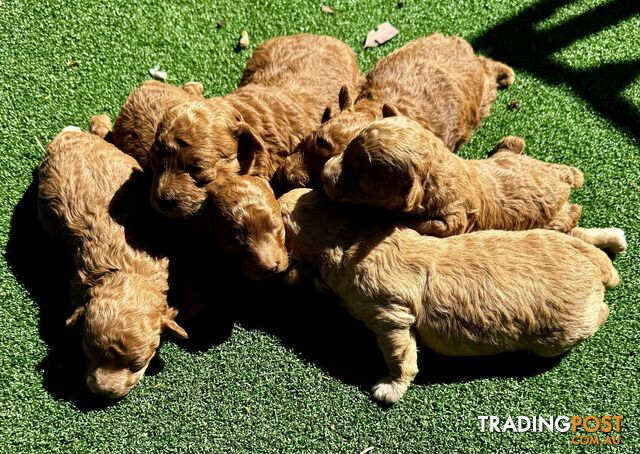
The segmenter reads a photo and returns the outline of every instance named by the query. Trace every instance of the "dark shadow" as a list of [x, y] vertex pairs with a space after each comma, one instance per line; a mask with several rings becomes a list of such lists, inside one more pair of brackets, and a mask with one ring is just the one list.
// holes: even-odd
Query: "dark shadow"
[[640, 13], [640, 3], [635, 0], [614, 0], [571, 18], [562, 24], [536, 31], [537, 26], [564, 6], [571, 4], [575, 0], [543, 0], [509, 19], [497, 25], [474, 40], [473, 45], [476, 50], [513, 67], [516, 71], [524, 70], [547, 83], [554, 85], [567, 85], [601, 115], [621, 130], [636, 140], [640, 140], [640, 112], [636, 107], [623, 97], [621, 93], [640, 73], [640, 59], [602, 65], [596, 68], [578, 70], [552, 60], [552, 54], [580, 39], [614, 25]]

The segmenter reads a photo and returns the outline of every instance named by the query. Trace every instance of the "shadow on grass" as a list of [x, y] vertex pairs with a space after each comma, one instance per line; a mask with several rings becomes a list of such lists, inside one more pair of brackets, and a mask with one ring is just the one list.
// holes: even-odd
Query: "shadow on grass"
[[[346, 311], [335, 298], [317, 293], [313, 288], [289, 288], [276, 279], [260, 283], [252, 283], [234, 275], [225, 275], [223, 270], [208, 270], [208, 280], [198, 279], [200, 283], [209, 281], [210, 285], [206, 290], [201, 284], [199, 297], [213, 304], [203, 304], [210, 309], [195, 317], [187, 317], [180, 322], [189, 332], [190, 338], [184, 347], [194, 351], [203, 351], [225, 340], [236, 323], [247, 329], [256, 329], [277, 337], [284, 346], [297, 353], [300, 358], [322, 369], [327, 375], [366, 391], [380, 378], [387, 375], [387, 369], [373, 333]], [[559, 363], [563, 357], [543, 358], [526, 352], [510, 353], [486, 357], [446, 357], [421, 347], [419, 358], [420, 373], [416, 379], [417, 384], [451, 383], [464, 382], [485, 378], [526, 378], [546, 371]], [[225, 293], [216, 295], [215, 290], [218, 286], [216, 281], [225, 283]]]
[[518, 70], [524, 70], [547, 83], [554, 85], [567, 85], [601, 115], [635, 140], [640, 142], [640, 111], [622, 96], [622, 91], [640, 75], [640, 59], [604, 64], [594, 68], [576, 69], [553, 60], [553, 54], [579, 40], [640, 14], [640, 5], [637, 0], [613, 0], [569, 19], [561, 24], [537, 30], [537, 26], [563, 7], [572, 4], [576, 0], [544, 0], [524, 10], [515, 16], [497, 25], [475, 39], [473, 43], [475, 49], [495, 59], [503, 61]]

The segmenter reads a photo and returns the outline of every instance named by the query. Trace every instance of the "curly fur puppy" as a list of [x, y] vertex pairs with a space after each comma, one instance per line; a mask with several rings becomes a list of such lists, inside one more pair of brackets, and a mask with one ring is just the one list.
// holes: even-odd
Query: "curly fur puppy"
[[491, 106], [496, 97], [496, 86], [506, 87], [512, 84], [515, 76], [511, 67], [484, 57], [477, 57], [469, 43], [458, 37], [448, 37], [436, 33], [411, 42], [384, 58], [380, 59], [369, 73], [362, 90], [355, 102], [348, 87], [342, 87], [339, 98], [340, 113], [327, 121], [315, 132], [306, 138], [278, 172], [278, 177], [284, 186], [304, 186], [317, 183], [323, 166], [326, 160], [342, 151], [355, 135], [364, 127], [372, 121], [398, 112], [417, 121], [441, 139], [449, 150], [456, 152], [468, 139], [472, 133], [490, 113]]
[[92, 392], [115, 398], [123, 397], [140, 381], [157, 349], [163, 332], [169, 332], [184, 339], [188, 335], [174, 320], [177, 310], [167, 305], [168, 260], [154, 251], [148, 251], [133, 244], [130, 229], [136, 221], [137, 210], [124, 209], [120, 203], [131, 204], [140, 188], [137, 181], [142, 177], [142, 170], [136, 160], [94, 135], [66, 128], [47, 146], [47, 153], [39, 169], [39, 214], [42, 225], [51, 236], [64, 242], [74, 253], [76, 273], [72, 281], [72, 294], [75, 310], [66, 323], [71, 326], [84, 317], [83, 348], [87, 358], [86, 383]]
[[320, 125], [325, 107], [336, 105], [339, 90], [344, 84], [356, 90], [362, 81], [353, 50], [336, 38], [303, 34], [270, 39], [258, 47], [247, 64], [240, 87], [229, 95], [204, 101], [185, 102], [169, 110], [162, 119], [151, 153], [155, 179], [152, 197], [156, 208], [167, 216], [188, 217], [197, 214], [206, 200], [205, 186], [219, 178], [223, 179], [239, 173], [270, 179], [280, 164], [302, 139]]
[[91, 132], [113, 143], [116, 147], [135, 158], [143, 168], [147, 167], [149, 160], [149, 155], [161, 118], [167, 110], [181, 103], [204, 98], [202, 93], [203, 89], [202, 83], [191, 82], [179, 87], [157, 81], [150, 80], [142, 83], [127, 98], [112, 128], [110, 118], [105, 115], [94, 116], [91, 121]]
[[545, 227], [567, 233], [576, 226], [581, 213], [581, 207], [567, 202], [572, 187], [580, 187], [584, 180], [579, 169], [563, 165], [546, 163], [520, 154], [524, 148], [523, 138], [507, 137], [499, 143], [494, 154], [488, 159], [467, 161], [451, 153], [433, 133], [414, 121], [402, 116], [374, 121], [357, 135], [343, 152], [327, 161], [322, 174], [325, 192], [333, 200], [403, 211], [408, 225], [423, 234], [443, 237], [478, 230], [520, 230]]
[[527, 350], [542, 356], [557, 356], [588, 338], [606, 321], [610, 308], [603, 302], [605, 289], [615, 287], [619, 281], [618, 274], [605, 253], [577, 238], [547, 230], [532, 230], [520, 232], [486, 231], [445, 238], [422, 236], [413, 230], [393, 225], [328, 201], [319, 191], [297, 189], [280, 197], [288, 244], [293, 253], [292, 258], [310, 264], [318, 274], [321, 285], [336, 295], [352, 314], [367, 325], [375, 334], [390, 372], [373, 387], [373, 397], [392, 404], [400, 399], [417, 373], [417, 341], [443, 355], [489, 355], [508, 351]]
[[280, 208], [272, 189], [265, 180], [257, 177], [242, 175], [215, 182], [207, 188], [213, 194], [211, 206], [204, 214], [201, 221], [197, 221], [202, 238], [213, 238], [217, 246], [242, 266], [246, 275], [253, 280], [261, 280], [277, 273], [285, 271], [288, 265], [288, 254], [285, 244], [285, 233]]

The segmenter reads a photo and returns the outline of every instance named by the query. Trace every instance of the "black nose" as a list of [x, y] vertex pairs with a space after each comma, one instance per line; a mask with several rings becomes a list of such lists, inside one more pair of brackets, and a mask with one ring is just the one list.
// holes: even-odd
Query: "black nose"
[[175, 199], [156, 198], [156, 202], [158, 207], [163, 211], [169, 211], [176, 207], [176, 203]]

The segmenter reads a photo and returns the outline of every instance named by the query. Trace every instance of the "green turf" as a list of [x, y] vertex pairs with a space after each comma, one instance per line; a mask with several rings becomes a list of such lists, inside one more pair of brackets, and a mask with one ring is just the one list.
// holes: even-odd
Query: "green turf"
[[[0, 0], [0, 242], [5, 250], [0, 267], [0, 451], [233, 451], [358, 452], [373, 446], [373, 452], [489, 451], [568, 450], [568, 435], [555, 433], [479, 433], [477, 415], [625, 415], [620, 451], [640, 452], [639, 292], [640, 160], [640, 22], [637, 0], [548, 2], [494, 0], [453, 2], [406, 0], [400, 9], [394, 1], [330, 1], [338, 15], [322, 15], [319, 2], [290, 0], [261, 2], [174, 0], [143, 0], [125, 8], [81, 0]], [[145, 378], [132, 394], [116, 405], [106, 406], [88, 399], [66, 354], [70, 342], [61, 325], [68, 308], [58, 258], [35, 231], [31, 174], [44, 154], [37, 141], [46, 144], [65, 124], [85, 125], [90, 115], [103, 112], [115, 115], [130, 90], [148, 77], [147, 69], [159, 62], [169, 73], [171, 82], [203, 81], [208, 97], [229, 92], [238, 81], [251, 50], [237, 53], [233, 50], [241, 29], [248, 29], [253, 47], [270, 36], [303, 32], [335, 35], [353, 46], [365, 71], [381, 56], [411, 40], [434, 31], [458, 34], [476, 43], [480, 50], [513, 65], [518, 75], [514, 87], [500, 93], [490, 117], [461, 152], [464, 157], [480, 157], [506, 134], [524, 135], [529, 155], [582, 168], [587, 184], [572, 199], [584, 205], [583, 225], [624, 227], [630, 250], [616, 259], [623, 283], [605, 297], [612, 313], [604, 328], [553, 366], [524, 354], [485, 359], [446, 359], [424, 352], [418, 381], [399, 404], [387, 409], [371, 401], [368, 388], [380, 375], [381, 366], [373, 338], [334, 302], [301, 301], [281, 309], [278, 297], [254, 306], [257, 314], [245, 314], [221, 342], [197, 351], [166, 341], [159, 352], [165, 368]], [[363, 51], [360, 46], [368, 30], [387, 19], [400, 30], [400, 35], [378, 49]], [[513, 101], [519, 102], [519, 111], [506, 107]], [[222, 19], [227, 24], [220, 30], [214, 25]]]

